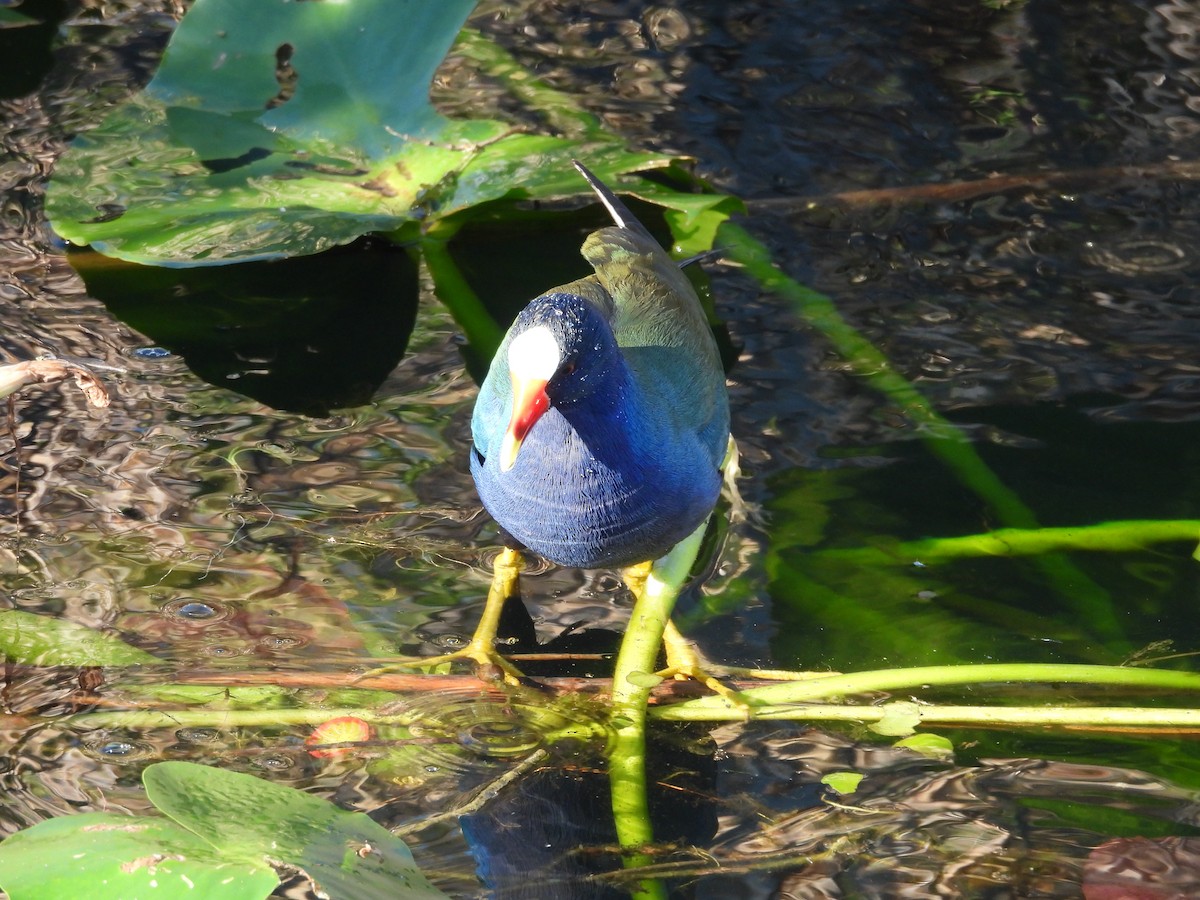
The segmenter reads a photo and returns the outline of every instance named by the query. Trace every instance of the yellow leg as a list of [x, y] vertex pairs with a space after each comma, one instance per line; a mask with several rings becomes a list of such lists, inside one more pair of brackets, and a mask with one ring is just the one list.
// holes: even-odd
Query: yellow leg
[[[637, 601], [636, 609], [640, 608], [643, 600], [650, 602], [664, 617], [668, 616], [687, 579], [698, 552], [706, 526], [702, 525], [696, 532], [658, 560], [630, 567], [623, 572], [623, 578]], [[696, 680], [734, 704], [743, 707], [747, 705], [737, 692], [727, 687], [708, 671], [705, 663], [692, 643], [683, 636], [668, 617], [664, 626], [662, 643], [666, 651], [667, 668], [657, 673], [658, 677]]]
[[432, 657], [419, 657], [368, 671], [363, 677], [381, 674], [398, 668], [431, 667], [463, 659], [474, 661], [482, 678], [491, 671], [499, 670], [506, 682], [517, 684], [523, 676], [520, 671], [503, 657], [495, 648], [496, 636], [505, 602], [517, 592], [519, 576], [524, 564], [520, 551], [505, 547], [497, 557], [493, 565], [493, 576], [481, 618], [469, 643], [461, 649], [450, 653]]
[[651, 560], [628, 567], [622, 571], [622, 578], [636, 599], [642, 597], [645, 591], [647, 581], [651, 573], [655, 561]]

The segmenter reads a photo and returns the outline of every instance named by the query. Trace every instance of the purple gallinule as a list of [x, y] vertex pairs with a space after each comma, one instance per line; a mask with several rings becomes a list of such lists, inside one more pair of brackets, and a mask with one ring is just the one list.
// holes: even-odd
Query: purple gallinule
[[[581, 251], [596, 273], [541, 294], [519, 314], [498, 349], [479, 394], [472, 421], [471, 471], [483, 504], [502, 528], [523, 546], [557, 564], [581, 568], [626, 567], [626, 579], [635, 593], [643, 589], [651, 564], [703, 527], [719, 496], [724, 461], [731, 446], [725, 378], [718, 350], [696, 293], [677, 264], [615, 195], [579, 162], [574, 163], [616, 222], [589, 235]], [[508, 546], [497, 560], [487, 606], [471, 645], [455, 655], [498, 665], [511, 677], [517, 672], [494, 651], [494, 640], [502, 603], [513, 591], [522, 560], [518, 550]], [[692, 669], [672, 656], [672, 640], [680, 648], [679, 634], [669, 629], [668, 656], [675, 669]], [[700, 541], [696, 534], [681, 572], [685, 575]]]

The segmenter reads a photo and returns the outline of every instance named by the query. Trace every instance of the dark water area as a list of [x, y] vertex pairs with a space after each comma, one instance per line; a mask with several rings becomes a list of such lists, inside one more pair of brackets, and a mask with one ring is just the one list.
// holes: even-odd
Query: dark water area
[[[977, 0], [957, 2], [534, 2], [481, 4], [471, 22], [547, 82], [575, 96], [631, 147], [693, 156], [698, 176], [747, 203], [741, 221], [789, 275], [818, 291], [931, 402], [1040, 527], [1081, 527], [1119, 520], [1200, 520], [1200, 224], [1200, 9], [1190, 3]], [[344, 673], [371, 656], [440, 652], [471, 635], [499, 544], [468, 476], [469, 417], [482, 364], [406, 252], [372, 239], [316, 258], [191, 271], [135, 269], [81, 250], [66, 254], [41, 215], [44, 185], [63, 146], [149, 78], [184, 3], [25, 2], [43, 25], [0, 32], [0, 364], [48, 353], [95, 362], [114, 395], [110, 409], [90, 412], [72, 389], [26, 390], [16, 401], [20, 459], [0, 434], [0, 604], [113, 632], [186, 672]], [[712, 661], [755, 668], [832, 671], [960, 663], [1101, 663], [1144, 662], [1194, 672], [1200, 640], [1195, 536], [1112, 551], [916, 560], [894, 548], [1015, 525], [945, 464], [904, 410], [857, 373], [793, 307], [720, 259], [703, 265], [734, 356], [728, 384], [751, 518], [723, 527], [676, 620]], [[1097, 897], [1133, 870], [1168, 896], [1200, 896], [1200, 756], [1193, 736], [1034, 729], [938, 729], [955, 744], [953, 759], [923, 756], [863, 727], [756, 721], [660, 733], [656, 834], [689, 850], [662, 853], [677, 897]], [[459, 745], [327, 765], [303, 753], [303, 728], [80, 729], [59, 720], [75, 709], [76, 671], [41, 669], [5, 681], [0, 834], [75, 811], [148, 809], [137, 773], [155, 759], [190, 759], [270, 777], [398, 825], [458, 807], [520, 757], [475, 740], [497, 713], [472, 693], [405, 699]], [[424, 870], [452, 897], [625, 897], [625, 885], [585, 874], [615, 867], [601, 759], [559, 747], [526, 787], [455, 822], [433, 822], [405, 836]], [[577, 246], [601, 215], [591, 208], [467, 229], [452, 248], [468, 280], [500, 317], [549, 286], [585, 274]], [[513, 628], [528, 642], [609, 651], [633, 604], [615, 572], [566, 570], [533, 560], [522, 584], [527, 616]], [[499, 116], [545, 126], [453, 52], [435, 81], [434, 100], [446, 115]], [[1115, 704], [1105, 688], [1049, 685], [1016, 692], [992, 685], [942, 690], [942, 703]], [[836, 798], [820, 779], [843, 770], [866, 774], [859, 792]], [[1142, 696], [1139, 705], [1194, 705], [1194, 698]], [[866, 547], [894, 557], [863, 563], [842, 554]], [[571, 674], [601, 674], [605, 661], [586, 659]], [[297, 691], [294, 705], [321, 704], [325, 696]]]

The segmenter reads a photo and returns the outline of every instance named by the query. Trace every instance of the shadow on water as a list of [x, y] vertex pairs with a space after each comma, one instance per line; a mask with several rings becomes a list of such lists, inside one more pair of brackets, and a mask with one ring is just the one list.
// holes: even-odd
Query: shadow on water
[[403, 356], [416, 318], [418, 297], [416, 264], [403, 250], [355, 247], [311, 257], [215, 268], [175, 269], [120, 264], [92, 254], [77, 263], [90, 295], [104, 303], [111, 313], [164, 348], [182, 357], [198, 377], [212, 385], [228, 388], [278, 410], [326, 417], [332, 410], [365, 405]]
[[[1197, 404], [1197, 62], [1200, 20], [1186, 3], [987, 2], [813, 4], [703, 1], [678, 8], [633, 2], [482, 4], [476, 24], [544, 78], [580, 97], [632, 145], [694, 155], [700, 175], [749, 202], [747, 223], [789, 274], [823, 292], [955, 424], [1044, 526], [1078, 526], [1118, 519], [1200, 519], [1195, 460]], [[93, 415], [70, 395], [28, 394], [18, 404], [24, 456], [0, 459], [0, 585], [8, 606], [114, 631], [180, 667], [247, 688], [266, 669], [282, 711], [368, 702], [344, 674], [366, 654], [433, 653], [472, 630], [484, 595], [496, 529], [482, 516], [465, 466], [473, 385], [483, 368], [406, 254], [369, 243], [311, 259], [196, 270], [145, 270], [81, 257], [82, 283], [51, 246], [38, 212], [42, 187], [60, 143], [151, 70], [174, 4], [24, 5], [45, 19], [0, 88], [7, 131], [0, 137], [2, 361], [49, 351], [117, 366], [111, 412]], [[1028, 560], [981, 556], [938, 565], [848, 566], [838, 552], [991, 530], [995, 515], [933, 458], [901, 410], [875, 394], [789, 311], [730, 266], [706, 266], [729, 337], [732, 410], [756, 517], [720, 532], [713, 561], [679, 612], [712, 659], [821, 670], [996, 660], [1117, 663], [1134, 653], [1194, 671], [1196, 564], [1180, 543], [1070, 558], [1115, 609], [1123, 641], [1105, 641]], [[862, 728], [819, 731], [758, 722], [656, 736], [657, 865], [680, 897], [1117, 896], [1132, 884], [1198, 894], [1195, 743], [1167, 735], [949, 729], [954, 758], [924, 755]], [[478, 697], [429, 693], [423, 713], [452, 725], [393, 732], [351, 759], [321, 762], [304, 752], [300, 726], [73, 729], [56, 724], [66, 714], [102, 706], [75, 671], [10, 670], [4, 690], [3, 832], [82, 809], [147, 810], [133, 774], [154, 759], [189, 759], [257, 772], [408, 826], [419, 862], [454, 896], [519, 897], [620, 897], [604, 779], [592, 751], [567, 742], [485, 805], [471, 805], [517, 758], [474, 751], [520, 735], [521, 700], [479, 715]], [[522, 649], [577, 657], [528, 665], [539, 676], [601, 673], [631, 605], [615, 574], [533, 567], [511, 631]], [[468, 280], [505, 322], [532, 294], [585, 272], [577, 249], [595, 214], [532, 211], [460, 233], [450, 248]], [[452, 57], [435, 88], [448, 114], [505, 108], [500, 89]], [[180, 712], [142, 682], [112, 674], [119, 699]], [[1102, 693], [1048, 686], [1021, 696], [1029, 703], [1106, 702]], [[866, 775], [858, 792], [839, 798], [821, 779], [845, 771]], [[1014, 695], [975, 687], [944, 695], [963, 704]]]

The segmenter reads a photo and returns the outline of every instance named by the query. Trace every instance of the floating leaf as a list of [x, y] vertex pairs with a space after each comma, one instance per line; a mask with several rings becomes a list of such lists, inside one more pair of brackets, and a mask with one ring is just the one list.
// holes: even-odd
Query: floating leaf
[[864, 776], [860, 773], [850, 772], [837, 772], [827, 774], [821, 778], [821, 783], [826, 785], [840, 795], [848, 795], [856, 792]]
[[197, 0], [174, 34], [156, 76], [143, 92], [113, 111], [96, 129], [79, 137], [60, 160], [46, 197], [53, 227], [67, 240], [128, 260], [163, 265], [205, 265], [315, 253], [371, 232], [394, 232], [407, 223], [443, 216], [501, 197], [545, 199], [579, 194], [584, 187], [568, 161], [581, 155], [601, 178], [671, 163], [666, 155], [629, 153], [614, 139], [585, 144], [572, 139], [513, 133], [509, 125], [491, 120], [449, 120], [435, 111], [427, 96], [433, 75], [475, 0], [416, 3], [370, 0], [335, 3], [245, 3], [234, 0]]
[[50, 819], [10, 836], [0, 846], [0, 885], [12, 900], [58, 900], [87, 897], [91, 900], [124, 900], [151, 895], [169, 900], [176, 898], [219, 897], [223, 900], [256, 900], [269, 896], [280, 881], [266, 861], [217, 852], [210, 844], [164, 817], [137, 817], [103, 813], [90, 813]]
[[154, 764], [142, 776], [152, 803], [178, 823], [203, 838], [224, 854], [257, 853], [301, 870], [331, 897], [370, 900], [375, 897], [396, 900], [431, 900], [445, 897], [419, 872], [405, 843], [362, 813], [347, 812], [322, 799], [248, 775], [190, 763], [173, 761]]
[[720, 225], [733, 214], [744, 211], [744, 204], [737, 198], [727, 195], [708, 193], [684, 193], [644, 179], [630, 191], [641, 199], [666, 207], [665, 219], [670, 228], [679, 254], [686, 256], [702, 253], [712, 248]]
[[884, 713], [882, 718], [876, 722], [869, 725], [870, 730], [882, 735], [894, 736], [911, 735], [921, 723], [920, 706], [916, 703], [909, 701], [895, 701], [883, 705]]
[[929, 757], [940, 758], [952, 758], [954, 754], [953, 742], [941, 735], [926, 733], [920, 733], [898, 740], [893, 746], [899, 748], [910, 749]]
[[66, 620], [37, 615], [19, 610], [1, 610], [0, 615], [0, 651], [9, 661], [28, 665], [61, 666], [122, 666], [160, 663], [157, 658], [120, 640], [116, 637]]
[[340, 3], [243, 3], [236, 0], [198, 0], [177, 27], [157, 74], [144, 91], [113, 111], [97, 129], [80, 137], [60, 161], [48, 193], [47, 208], [53, 225], [64, 238], [131, 261], [186, 264], [216, 263], [317, 252], [371, 231], [390, 231], [409, 218], [419, 196], [442, 179], [479, 142], [497, 138], [506, 127], [493, 121], [453, 123], [435, 113], [426, 96], [433, 73], [475, 2], [451, 0], [434, 4], [368, 0]]

